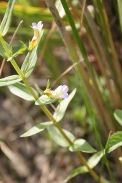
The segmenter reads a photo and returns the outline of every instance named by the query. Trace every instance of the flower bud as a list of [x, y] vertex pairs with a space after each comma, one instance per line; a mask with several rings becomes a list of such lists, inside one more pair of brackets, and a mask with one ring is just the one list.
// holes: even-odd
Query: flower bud
[[58, 99], [64, 99], [68, 97], [68, 90], [69, 90], [68, 86], [64, 85], [61, 85], [59, 86], [54, 90], [47, 89], [43, 92], [50, 97]]
[[28, 50], [30, 51], [35, 48], [38, 44], [40, 40], [40, 39], [42, 36], [43, 32], [42, 28], [43, 26], [42, 21], [40, 21], [36, 24], [35, 22], [32, 23], [32, 27], [34, 31], [34, 35], [30, 43], [29, 42], [29, 46]]

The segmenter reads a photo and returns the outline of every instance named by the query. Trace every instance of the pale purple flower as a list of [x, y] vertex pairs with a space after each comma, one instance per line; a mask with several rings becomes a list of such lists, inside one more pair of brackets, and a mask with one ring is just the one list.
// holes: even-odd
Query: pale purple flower
[[62, 85], [58, 86], [53, 92], [52, 90], [52, 96], [55, 98], [64, 99], [68, 97], [68, 90], [69, 90], [68, 86], [64, 85]]
[[33, 22], [31, 27], [32, 27], [34, 31], [34, 35], [31, 42], [30, 42], [29, 46], [29, 50], [31, 50], [35, 48], [39, 42], [41, 37], [43, 33], [42, 27], [43, 27], [42, 21], [40, 21], [37, 23]]
[[32, 25], [33, 30], [34, 28], [34, 36], [37, 37], [39, 36], [37, 35], [41, 36], [43, 24], [42, 25], [42, 21], [40, 21], [37, 23], [33, 22]]

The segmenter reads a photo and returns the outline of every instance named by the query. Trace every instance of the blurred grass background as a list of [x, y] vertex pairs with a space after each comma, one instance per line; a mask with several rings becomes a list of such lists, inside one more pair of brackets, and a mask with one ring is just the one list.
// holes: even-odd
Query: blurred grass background
[[[121, 70], [122, 56], [122, 38], [121, 34], [122, 26], [122, 10], [121, 1], [117, 0], [108, 1], [90, 0], [85, 1], [71, 0], [67, 1], [71, 14], [65, 14], [62, 6], [55, 1], [61, 18], [62, 28], [66, 28], [67, 37], [70, 41], [67, 42], [70, 47], [65, 48], [66, 38], [64, 36], [64, 43], [60, 35], [55, 22], [44, 0], [17, 0], [14, 7], [12, 21], [10, 29], [6, 37], [9, 42], [13, 34], [20, 21], [23, 20], [23, 23], [18, 32], [15, 38], [12, 46], [15, 51], [19, 48], [20, 40], [28, 45], [33, 35], [33, 31], [30, 27], [33, 22], [43, 21], [44, 27], [44, 33], [40, 45], [39, 57], [37, 65], [29, 81], [32, 85], [36, 82], [41, 89], [45, 89], [48, 78], [50, 80], [52, 89], [61, 84], [69, 85], [70, 91], [77, 87], [77, 93], [68, 110], [63, 121], [62, 126], [71, 131], [79, 138], [86, 138], [96, 149], [100, 150], [100, 144], [105, 145], [110, 131], [114, 132], [121, 129], [113, 117], [113, 113], [116, 108], [121, 109], [122, 105], [122, 84], [121, 80], [122, 76]], [[0, 158], [3, 165], [0, 169], [1, 181], [6, 182], [25, 182], [29, 183], [38, 182], [47, 183], [45, 182], [59, 183], [63, 181], [67, 175], [78, 163], [76, 159], [72, 160], [72, 155], [65, 150], [57, 146], [51, 141], [50, 137], [43, 133], [34, 136], [27, 139], [20, 139], [19, 136], [35, 124], [45, 121], [45, 116], [40, 110], [31, 103], [27, 103], [10, 94], [6, 88], [0, 88], [1, 98], [0, 130], [1, 128], [0, 136], [4, 142], [1, 146], [1, 151]], [[2, 77], [16, 73], [8, 62], [3, 68]], [[0, 19], [2, 20], [8, 2], [3, 0], [0, 4]], [[110, 164], [113, 171], [115, 164], [120, 168], [120, 166], [115, 155], [110, 155]], [[89, 183], [89, 177], [82, 175], [70, 181], [77, 182], [84, 180]], [[18, 64], [21, 65], [24, 59], [24, 55], [20, 55], [17, 59]], [[118, 183], [120, 176], [116, 169], [113, 173]], [[116, 151], [117, 156], [121, 156], [121, 149]], [[74, 22], [77, 28], [75, 31], [73, 22]], [[105, 176], [109, 177], [109, 175], [104, 171]], [[68, 54], [67, 49], [71, 50]], [[98, 165], [97, 171], [100, 169]]]

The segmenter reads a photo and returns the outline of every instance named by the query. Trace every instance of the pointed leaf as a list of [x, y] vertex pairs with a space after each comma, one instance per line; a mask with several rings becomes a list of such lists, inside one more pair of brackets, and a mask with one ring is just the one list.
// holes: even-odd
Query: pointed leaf
[[108, 142], [106, 151], [109, 153], [121, 146], [122, 146], [122, 131], [119, 131], [110, 136]]
[[83, 139], [78, 139], [74, 141], [73, 145], [69, 147], [69, 150], [73, 152], [78, 151], [80, 151], [88, 153], [93, 153], [97, 151], [89, 144]]
[[3, 41], [5, 45], [9, 51], [9, 53], [6, 53], [6, 52], [1, 42], [0, 43], [0, 54], [3, 58], [7, 59], [11, 54], [12, 52], [11, 48], [8, 44], [8, 43], [3, 40]]
[[37, 125], [33, 127], [25, 133], [20, 136], [21, 137], [26, 137], [31, 136], [38, 133], [42, 131], [49, 126], [53, 124], [54, 123], [50, 121], [48, 122], [44, 122]]
[[115, 110], [114, 115], [115, 119], [118, 121], [121, 126], [122, 126], [122, 110], [117, 110], [119, 109]]
[[69, 96], [67, 96], [69, 97], [61, 101], [57, 108], [56, 109], [53, 116], [56, 120], [57, 122], [61, 121], [61, 120], [64, 116], [67, 108], [70, 102], [73, 98], [76, 92], [76, 89], [75, 88]]
[[88, 165], [92, 168], [94, 168], [99, 162], [104, 155], [104, 153], [105, 155], [104, 150], [102, 150], [98, 152], [91, 156], [88, 160]]
[[[28, 90], [25, 85], [19, 82], [18, 83], [8, 86], [8, 87], [11, 92], [12, 93], [17, 96], [28, 101], [34, 101], [35, 99]], [[38, 94], [36, 90], [34, 89], [33, 88], [34, 93], [38, 96]]]
[[5, 36], [6, 32], [7, 33], [10, 26], [11, 19], [12, 15], [13, 5], [14, 7], [15, 0], [9, 0], [8, 6], [6, 10], [5, 14], [0, 26], [0, 34], [1, 32], [2, 36]]
[[46, 87], [46, 89], [49, 89], [50, 87], [50, 83], [49, 79], [48, 79]]
[[[70, 146], [70, 143], [68, 142], [67, 141], [55, 126], [50, 126], [52, 127], [48, 127], [47, 129], [52, 139], [59, 145], [63, 147], [67, 147]], [[74, 139], [75, 141], [75, 139], [74, 135], [70, 132], [64, 129], [63, 130], [65, 133], [73, 143]]]
[[27, 77], [31, 76], [30, 75], [33, 71], [35, 67], [38, 57], [37, 56], [37, 52], [38, 46], [36, 46], [32, 51], [28, 53], [22, 65], [21, 70], [25, 75]]
[[10, 61], [19, 55], [24, 53], [26, 51], [27, 47], [24, 43], [20, 42], [23, 44], [22, 45], [19, 50], [10, 57], [6, 60], [9, 61]]
[[51, 98], [46, 95], [42, 95], [35, 103], [35, 105], [40, 105], [49, 104], [53, 103], [57, 101], [57, 99]]
[[72, 171], [67, 177], [64, 181], [65, 182], [67, 182], [74, 177], [80, 174], [83, 174], [88, 172], [88, 170], [85, 166], [81, 166], [77, 168]]
[[[104, 151], [102, 151], [95, 153], [92, 157], [91, 155], [91, 159], [90, 157], [89, 160], [87, 162], [90, 168], [93, 169], [99, 162], [103, 156], [104, 155]], [[89, 172], [89, 171], [86, 166], [81, 166], [73, 170], [65, 180], [65, 182], [69, 181], [70, 179], [78, 175], [79, 174], [83, 174]]]
[[22, 80], [19, 75], [14, 75], [10, 76], [0, 79], [0, 87], [7, 86], [18, 82]]

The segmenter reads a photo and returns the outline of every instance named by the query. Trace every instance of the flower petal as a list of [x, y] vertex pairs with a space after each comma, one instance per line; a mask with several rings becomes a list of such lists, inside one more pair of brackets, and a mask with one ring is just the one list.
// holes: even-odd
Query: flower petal
[[29, 48], [27, 48], [31, 51], [33, 49], [37, 46], [43, 33], [42, 28], [43, 26], [42, 21], [40, 21], [37, 23], [33, 22], [31, 27], [32, 27], [34, 31], [34, 35], [31, 42], [30, 41]]
[[52, 90], [52, 95], [53, 97], [63, 99], [68, 97], [68, 93], [67, 93], [69, 89], [66, 85], [62, 85], [58, 86], [53, 92]]

